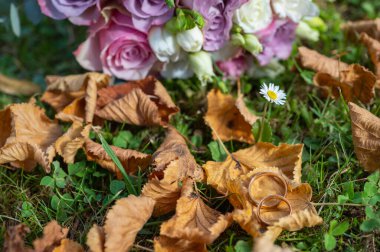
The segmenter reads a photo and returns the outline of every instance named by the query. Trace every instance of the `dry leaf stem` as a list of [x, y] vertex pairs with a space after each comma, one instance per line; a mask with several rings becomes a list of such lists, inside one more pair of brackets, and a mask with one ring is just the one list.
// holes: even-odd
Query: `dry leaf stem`
[[311, 202], [312, 205], [317, 206], [349, 206], [364, 207], [368, 205], [363, 204], [347, 203], [339, 203], [333, 202], [317, 203]]

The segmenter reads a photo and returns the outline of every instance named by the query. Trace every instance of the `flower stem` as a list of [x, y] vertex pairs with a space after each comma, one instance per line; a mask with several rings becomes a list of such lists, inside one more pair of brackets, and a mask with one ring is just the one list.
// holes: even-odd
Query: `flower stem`
[[263, 113], [261, 120], [260, 130], [259, 134], [259, 138], [258, 138], [257, 142], [261, 142], [262, 138], [262, 136], [264, 128], [264, 123], [266, 115], [268, 108], [268, 103], [265, 103], [265, 105]]

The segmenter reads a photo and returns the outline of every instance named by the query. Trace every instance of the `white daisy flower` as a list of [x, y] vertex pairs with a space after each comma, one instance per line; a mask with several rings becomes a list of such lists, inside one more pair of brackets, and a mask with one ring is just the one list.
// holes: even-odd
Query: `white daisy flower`
[[267, 84], [263, 83], [260, 90], [260, 94], [262, 94], [266, 100], [267, 100], [272, 103], [274, 103], [278, 105], [282, 105], [284, 104], [286, 99], [286, 95], [284, 91], [279, 88], [279, 86], [276, 86], [272, 83], [269, 84], [269, 87]]

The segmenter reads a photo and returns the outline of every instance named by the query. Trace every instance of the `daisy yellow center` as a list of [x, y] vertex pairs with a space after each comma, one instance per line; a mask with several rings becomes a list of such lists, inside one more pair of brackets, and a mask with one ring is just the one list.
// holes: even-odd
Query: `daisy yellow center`
[[278, 96], [277, 95], [276, 93], [270, 90], [268, 90], [267, 93], [267, 95], [271, 98], [269, 99], [276, 100]]

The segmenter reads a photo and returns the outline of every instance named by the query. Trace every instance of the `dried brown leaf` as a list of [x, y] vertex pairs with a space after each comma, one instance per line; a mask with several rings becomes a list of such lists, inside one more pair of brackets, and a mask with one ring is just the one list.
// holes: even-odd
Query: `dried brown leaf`
[[[371, 60], [375, 67], [375, 74], [378, 80], [380, 80], [380, 39], [377, 40], [369, 36], [365, 33], [362, 33], [360, 37], [361, 42], [365, 45], [368, 51], [369, 57], [370, 55]], [[379, 82], [377, 87], [379, 87]]]
[[314, 50], [304, 47], [299, 47], [298, 50], [300, 63], [302, 67], [307, 68], [313, 70], [317, 72], [328, 74], [335, 79], [339, 79], [341, 71], [347, 69], [349, 65], [336, 59], [333, 59], [323, 55]]
[[74, 241], [67, 239], [63, 239], [58, 247], [54, 248], [55, 249], [51, 252], [84, 252], [84, 250], [80, 244]]
[[364, 20], [352, 22], [347, 22], [346, 24], [342, 25], [342, 29], [346, 32], [347, 32], [348, 37], [349, 37], [354, 40], [358, 38], [361, 33], [365, 33], [375, 39], [380, 40], [380, 18], [376, 18], [378, 19], [370, 20]]
[[196, 162], [194, 158], [191, 154], [187, 146], [185, 138], [173, 127], [168, 127], [168, 128], [166, 137], [164, 141], [152, 156], [152, 164], [155, 166], [154, 171], [157, 172], [164, 171], [169, 164], [175, 160], [179, 161], [171, 165], [177, 165], [179, 166], [177, 178], [178, 180], [182, 180], [188, 176], [193, 178], [198, 181], [203, 180], [203, 172], [199, 165]]
[[30, 229], [24, 224], [21, 224], [7, 228], [7, 230], [5, 234], [5, 238], [3, 247], [3, 251], [6, 252], [32, 252], [33, 250], [29, 248], [25, 247], [25, 245], [24, 241], [25, 237], [30, 231]]
[[174, 104], [166, 90], [158, 80], [150, 76], [143, 80], [142, 80], [109, 87], [98, 92], [97, 108], [96, 115], [104, 119], [113, 121], [138, 125], [167, 125], [171, 115], [176, 113], [180, 110]]
[[171, 238], [166, 236], [160, 235], [159, 237], [155, 237], [154, 242], [154, 251], [157, 252], [207, 252], [206, 245], [204, 245], [206, 244], [193, 242], [181, 239]]
[[[179, 165], [177, 164], [171, 164], [164, 170], [164, 176], [161, 180], [156, 177], [154, 177], [148, 181], [143, 188], [142, 195], [149, 197], [155, 200], [156, 202], [153, 213], [153, 216], [159, 216], [170, 212], [175, 210], [177, 202], [179, 198], [181, 193], [181, 189], [177, 180]], [[178, 160], [171, 162], [174, 163], [178, 162]]]
[[195, 193], [188, 190], [183, 190], [181, 198], [177, 201], [176, 214], [170, 219], [161, 225], [160, 234], [171, 238], [175, 238], [183, 240], [187, 240], [196, 243], [201, 243], [210, 244], [229, 226], [232, 220], [231, 215], [224, 215], [206, 205], [200, 197]]
[[118, 200], [108, 213], [106, 219], [104, 229], [106, 235], [105, 248], [105, 252], [121, 252], [128, 251], [133, 244], [136, 236], [138, 232], [152, 215], [155, 202], [153, 199], [143, 196], [138, 197], [131, 195], [126, 198]]
[[78, 150], [83, 147], [85, 141], [88, 137], [90, 130], [91, 124], [83, 127], [81, 122], [74, 121], [72, 125], [65, 134], [62, 135], [55, 143], [55, 148], [58, 154], [63, 157], [65, 163], [73, 163]]
[[88, 73], [79, 75], [59, 76], [47, 76], [46, 81], [48, 85], [47, 90], [42, 97], [41, 100], [52, 106], [58, 113], [55, 118], [65, 121], [71, 121], [78, 120], [82, 122], [92, 123], [96, 107], [97, 90], [106, 87], [110, 82], [110, 76], [94, 72], [90, 72]]
[[207, 177], [207, 183], [211, 185], [218, 190], [221, 194], [226, 194], [226, 178], [235, 179], [239, 177], [239, 176], [257, 168], [269, 168], [276, 167], [282, 171], [287, 177], [296, 183], [300, 183], [302, 174], [301, 175], [302, 154], [303, 144], [297, 144], [292, 145], [288, 144], [280, 144], [278, 147], [270, 143], [260, 142], [251, 147], [232, 153], [233, 158], [229, 155], [224, 162], [217, 162], [209, 161], [202, 167], [205, 169]]
[[214, 130], [212, 138], [217, 139], [217, 133], [222, 141], [236, 140], [249, 143], [253, 143], [254, 139], [251, 131], [252, 125], [258, 118], [249, 112], [248, 108], [245, 105], [242, 97], [236, 99], [230, 95], [226, 95], [217, 89], [213, 89], [208, 93], [207, 98], [208, 103], [207, 112], [204, 118], [206, 123]]
[[254, 243], [253, 252], [292, 252], [293, 250], [287, 247], [284, 248], [274, 244], [273, 241], [270, 240], [265, 237], [262, 237], [255, 239]]
[[86, 243], [90, 249], [91, 252], [104, 252], [105, 246], [105, 235], [103, 227], [100, 227], [95, 224], [94, 224], [87, 234], [87, 239]]
[[29, 81], [15, 79], [4, 75], [0, 73], [0, 92], [1, 92], [12, 95], [24, 95], [29, 96], [34, 94], [40, 92], [40, 87], [36, 84]]
[[374, 89], [377, 81], [376, 77], [372, 72], [357, 64], [348, 65], [337, 60], [329, 58], [305, 47], [301, 47], [299, 50], [300, 58], [302, 66], [313, 70], [317, 72], [313, 79], [315, 85], [321, 88], [322, 94], [326, 96], [330, 95], [334, 98], [340, 98], [340, 90], [343, 96], [346, 101], [353, 101], [357, 99], [364, 103], [368, 104], [373, 100], [375, 93]]
[[380, 169], [380, 119], [365, 109], [360, 107], [353, 103], [349, 103], [350, 112], [352, 129], [352, 133], [355, 152], [358, 159], [360, 163], [366, 171], [372, 172]]
[[34, 245], [35, 252], [49, 252], [53, 250], [56, 247], [60, 246], [62, 240], [66, 238], [68, 232], [68, 228], [63, 228], [55, 221], [51, 221], [44, 227], [43, 234], [42, 238], [36, 239], [33, 243], [33, 247]]
[[22, 104], [14, 104], [0, 111], [0, 115], [3, 115], [4, 120], [0, 124], [0, 143], [2, 144], [0, 147], [0, 164], [9, 163], [18, 168], [23, 168], [29, 171], [33, 169], [38, 162], [47, 172], [50, 172], [50, 164], [55, 154], [54, 143], [62, 134], [61, 128], [56, 122], [49, 119], [45, 114], [44, 110], [31, 103], [26, 103]]
[[[110, 146], [120, 161], [123, 167], [128, 174], [132, 174], [141, 169], [145, 169], [149, 164], [152, 156], [137, 151], [128, 149], [124, 149], [114, 146]], [[87, 157], [88, 161], [93, 161], [97, 163], [102, 167], [116, 174], [119, 179], [121, 179], [122, 175], [120, 171], [109, 155], [105, 151], [101, 144], [99, 144], [87, 138], [85, 141], [84, 147]]]

